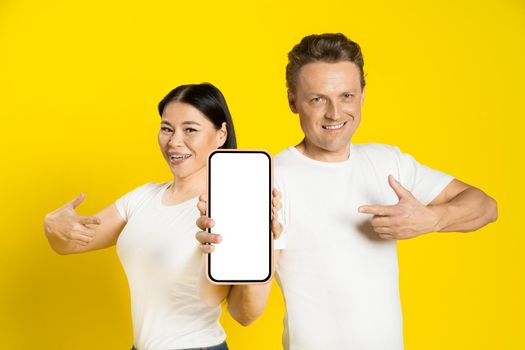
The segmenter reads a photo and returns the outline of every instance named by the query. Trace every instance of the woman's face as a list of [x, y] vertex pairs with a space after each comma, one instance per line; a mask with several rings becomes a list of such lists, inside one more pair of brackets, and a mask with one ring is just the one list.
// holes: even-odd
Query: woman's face
[[211, 121], [197, 109], [189, 104], [174, 101], [167, 104], [163, 112], [160, 128], [158, 135], [158, 140], [161, 151], [169, 166], [171, 171], [176, 178], [180, 179], [185, 178], [194, 174], [205, 168], [209, 156], [212, 151], [223, 145], [226, 139], [226, 125], [224, 122], [221, 129], [217, 130]]

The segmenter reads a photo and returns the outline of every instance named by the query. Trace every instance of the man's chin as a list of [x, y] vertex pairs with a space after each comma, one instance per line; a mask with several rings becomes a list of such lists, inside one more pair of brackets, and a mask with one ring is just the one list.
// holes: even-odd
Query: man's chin
[[350, 138], [348, 141], [344, 142], [345, 141], [340, 141], [331, 143], [327, 143], [323, 145], [319, 148], [328, 153], [339, 153], [346, 152], [348, 149], [350, 142]]

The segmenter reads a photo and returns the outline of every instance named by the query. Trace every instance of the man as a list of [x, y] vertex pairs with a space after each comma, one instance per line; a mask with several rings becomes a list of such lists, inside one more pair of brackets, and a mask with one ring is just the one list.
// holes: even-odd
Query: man
[[[286, 73], [289, 107], [298, 115], [305, 137], [299, 145], [287, 148], [275, 157], [276, 185], [282, 193], [283, 207], [278, 217], [284, 226], [284, 233], [280, 240], [286, 242], [286, 248], [280, 252], [276, 270], [286, 303], [285, 333], [283, 337], [284, 348], [293, 350], [346, 349], [368, 350], [403, 349], [401, 308], [399, 298], [396, 240], [410, 238], [430, 232], [459, 231], [473, 231], [497, 219], [497, 206], [495, 201], [478, 189], [418, 163], [409, 155], [401, 153], [398, 148], [380, 144], [352, 144], [351, 140], [360, 123], [365, 87], [363, 59], [359, 45], [340, 34], [307, 35], [290, 53]], [[256, 317], [265, 301], [253, 302], [258, 289], [246, 293], [247, 306], [241, 313], [250, 319]], [[214, 236], [201, 233], [197, 238], [203, 243], [213, 241]], [[240, 305], [244, 302], [242, 298], [235, 301]]]

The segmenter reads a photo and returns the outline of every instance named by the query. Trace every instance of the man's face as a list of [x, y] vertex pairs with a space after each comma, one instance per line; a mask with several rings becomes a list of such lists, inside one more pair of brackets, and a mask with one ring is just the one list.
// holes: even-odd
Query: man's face
[[316, 62], [305, 65], [299, 70], [296, 81], [296, 94], [288, 93], [290, 107], [293, 112], [299, 114], [301, 127], [305, 135], [304, 146], [304, 153], [311, 158], [324, 161], [339, 161], [348, 156], [349, 143], [360, 122], [364, 93], [361, 88], [359, 68], [353, 62], [344, 61], [335, 63]]

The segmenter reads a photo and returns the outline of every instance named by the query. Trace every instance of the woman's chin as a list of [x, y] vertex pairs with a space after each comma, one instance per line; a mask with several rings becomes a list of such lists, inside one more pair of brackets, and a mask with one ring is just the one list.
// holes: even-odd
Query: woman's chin
[[206, 166], [205, 164], [204, 166], [197, 168], [193, 168], [189, 169], [186, 167], [176, 166], [170, 165], [170, 169], [173, 176], [177, 179], [181, 179], [190, 178], [200, 173], [205, 172]]

